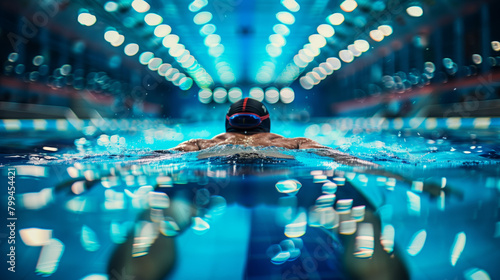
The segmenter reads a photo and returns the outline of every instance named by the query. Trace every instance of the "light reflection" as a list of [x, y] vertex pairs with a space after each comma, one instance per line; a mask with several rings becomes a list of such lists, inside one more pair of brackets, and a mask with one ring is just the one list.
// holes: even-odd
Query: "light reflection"
[[85, 250], [92, 252], [97, 251], [100, 247], [100, 245], [97, 239], [97, 236], [95, 232], [89, 227], [85, 225], [83, 225], [81, 232], [81, 236], [80, 240]]
[[410, 191], [407, 191], [407, 203], [408, 213], [411, 215], [419, 216], [420, 215], [421, 207], [421, 203], [420, 196]]
[[149, 192], [148, 194], [148, 198], [149, 206], [152, 208], [161, 209], [165, 209], [169, 207], [170, 205], [170, 199], [166, 193], [160, 192]]
[[455, 266], [463, 251], [466, 243], [466, 236], [464, 232], [459, 232], [455, 237], [454, 243], [453, 243], [451, 251], [451, 256], [450, 260], [452, 266]]
[[64, 251], [65, 245], [59, 240], [54, 238], [49, 240], [47, 244], [43, 246], [36, 266], [36, 272], [41, 275], [47, 276], [53, 274], [57, 269], [61, 258]]
[[345, 235], [351, 235], [355, 233], [357, 228], [357, 224], [355, 220], [348, 220], [344, 221], [341, 221], [339, 225], [339, 233]]
[[27, 228], [19, 230], [19, 231], [22, 241], [28, 246], [42, 246], [48, 244], [52, 237], [52, 230], [47, 229], [35, 228]]
[[357, 258], [372, 258], [374, 251], [374, 232], [373, 225], [368, 223], [358, 223], [358, 229], [355, 243], [355, 247], [354, 256]]
[[393, 225], [388, 224], [383, 227], [381, 237], [381, 243], [384, 249], [387, 253], [392, 253], [394, 249], [395, 230]]
[[192, 220], [193, 220], [192, 223], [193, 223], [191, 227], [194, 231], [197, 234], [201, 235], [205, 233], [210, 229], [210, 225], [205, 220], [200, 217], [193, 217]]
[[415, 256], [420, 253], [424, 245], [426, 240], [427, 234], [426, 230], [422, 229], [413, 235], [412, 239], [407, 249], [407, 253], [412, 256]]
[[140, 221], [136, 224], [134, 234], [134, 239], [132, 247], [132, 257], [138, 257], [142, 256], [147, 255], [150, 247], [154, 242], [158, 235], [159, 231], [157, 224], [150, 222], [144, 221]]
[[164, 220], [165, 221], [160, 222], [160, 232], [165, 236], [169, 237], [177, 235], [180, 231], [180, 229], [178, 225], [172, 218], [168, 217]]
[[278, 191], [278, 192], [283, 193], [290, 194], [292, 195], [298, 192], [302, 186], [302, 184], [296, 180], [284, 180], [277, 182], [275, 186]]
[[302, 236], [306, 233], [307, 223], [307, 215], [304, 209], [300, 209], [298, 214], [296, 218], [290, 223], [285, 226], [285, 230], [284, 233], [286, 237], [293, 238]]
[[489, 280], [491, 279], [488, 273], [485, 271], [481, 269], [477, 268], [472, 268], [470, 269], [469, 269], [464, 272], [464, 276], [466, 280]]
[[364, 220], [366, 206], [365, 205], [362, 205], [358, 206], [352, 207], [352, 212], [351, 214], [353, 219], [357, 221], [358, 222], [360, 222]]

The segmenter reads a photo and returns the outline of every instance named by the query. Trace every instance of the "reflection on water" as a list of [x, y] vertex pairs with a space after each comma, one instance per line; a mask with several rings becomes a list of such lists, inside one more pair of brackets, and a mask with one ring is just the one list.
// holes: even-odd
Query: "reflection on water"
[[[18, 158], [10, 165], [16, 167], [18, 214], [21, 222], [19, 252], [29, 253], [23, 268], [27, 276], [43, 275], [65, 280], [68, 274], [73, 279], [126, 279], [136, 277], [187, 279], [204, 271], [203, 279], [269, 279], [279, 277], [286, 279], [371, 279], [371, 275], [382, 275], [383, 279], [433, 279], [423, 269], [440, 279], [445, 276], [469, 279], [490, 279], [499, 273], [494, 260], [500, 255], [490, 248], [499, 245], [498, 207], [500, 184], [498, 167], [492, 165], [468, 169], [442, 168], [438, 174], [424, 169], [403, 169], [412, 180], [405, 181], [339, 165], [306, 151], [292, 152], [278, 149], [262, 150], [231, 147], [233, 153], [218, 155], [216, 150], [192, 154], [142, 152], [117, 155], [102, 154], [56, 157], [50, 160], [42, 156]], [[437, 187], [428, 191], [429, 178]], [[79, 259], [86, 262], [74, 270]], [[484, 260], [480, 263], [470, 261], [479, 257]], [[120, 144], [120, 137], [108, 140]]]

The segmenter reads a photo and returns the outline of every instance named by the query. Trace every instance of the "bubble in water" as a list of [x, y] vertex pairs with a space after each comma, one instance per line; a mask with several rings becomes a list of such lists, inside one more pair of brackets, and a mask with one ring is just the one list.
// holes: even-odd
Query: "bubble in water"
[[278, 265], [285, 263], [290, 257], [290, 252], [286, 251], [284, 252], [282, 252], [273, 257], [271, 260], [272, 263]]
[[266, 250], [266, 254], [269, 258], [273, 258], [274, 257], [280, 253], [282, 252], [282, 250], [281, 246], [277, 244], [273, 244]]
[[20, 75], [20, 74], [24, 73], [25, 69], [25, 68], [24, 64], [20, 64], [16, 65], [15, 69], [15, 73]]
[[85, 250], [92, 252], [97, 251], [100, 247], [100, 245], [97, 239], [97, 236], [95, 232], [89, 227], [85, 225], [82, 227], [81, 234], [81, 238], [80, 240]]
[[38, 55], [34, 57], [32, 63], [34, 64], [32, 65], [38, 66], [42, 65], [44, 62], [44, 57], [42, 55]]
[[278, 191], [278, 192], [283, 193], [289, 194], [293, 194], [297, 193], [300, 189], [302, 185], [301, 183], [296, 180], [283, 180], [278, 182], [277, 182], [275, 186]]
[[19, 56], [18, 53], [14, 52], [12, 53], [10, 53], [8, 57], [8, 61], [14, 63], [12, 62], [16, 62], [17, 61]]

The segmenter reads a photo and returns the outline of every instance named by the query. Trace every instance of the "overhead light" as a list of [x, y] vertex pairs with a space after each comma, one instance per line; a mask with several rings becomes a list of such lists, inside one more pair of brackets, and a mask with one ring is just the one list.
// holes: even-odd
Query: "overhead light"
[[354, 44], [350, 44], [352, 45], [348, 45], [348, 49], [355, 57], [359, 57], [362, 53], [361, 51], [356, 48]]
[[112, 46], [117, 47], [121, 45], [122, 45], [125, 40], [125, 39], [124, 35], [119, 34], [115, 41], [110, 42]]
[[193, 19], [194, 23], [198, 25], [203, 25], [211, 21], [212, 17], [213, 17], [211, 13], [206, 11], [204, 11], [196, 14]]
[[192, 12], [196, 12], [198, 11], [204, 7], [208, 4], [208, 1], [206, 0], [194, 0], [188, 7], [188, 9]]
[[228, 98], [231, 103], [234, 103], [241, 99], [242, 99], [242, 91], [241, 89], [237, 87], [232, 87], [228, 92]]
[[280, 23], [273, 26], [273, 31], [278, 34], [280, 34], [284, 36], [288, 36], [290, 33], [290, 32], [289, 28], [285, 25]]
[[314, 85], [313, 81], [312, 80], [309, 76], [302, 76], [299, 81], [301, 86], [305, 89], [308, 90], [312, 89]]
[[221, 37], [219, 35], [215, 34], [210, 34], [205, 38], [204, 43], [207, 47], [214, 47], [220, 44], [221, 40]]
[[139, 46], [138, 45], [134, 43], [129, 43], [131, 44], [126, 45], [124, 49], [124, 53], [128, 56], [132, 56], [136, 54], [139, 50]]
[[263, 101], [264, 97], [264, 92], [262, 88], [258, 87], [254, 87], [250, 89], [249, 93], [250, 97], [254, 99], [259, 101]]
[[309, 40], [310, 44], [319, 49], [320, 48], [324, 47], [326, 44], [326, 38], [319, 34], [314, 34], [309, 36]]
[[149, 13], [145, 16], [144, 20], [146, 23], [147, 24], [151, 26], [155, 26], [160, 24], [163, 22], [163, 18], [159, 15], [154, 13]]
[[421, 17], [423, 15], [423, 11], [422, 7], [415, 5], [407, 8], [406, 10], [408, 14], [409, 15], [413, 17]]
[[353, 61], [354, 57], [353, 53], [351, 51], [347, 50], [342, 50], [339, 52], [339, 56], [341, 60], [347, 63], [349, 63]]
[[334, 57], [331, 57], [327, 59], [326, 62], [327, 63], [335, 70], [339, 70], [341, 67], [341, 62], [338, 58]]
[[109, 1], [105, 3], [104, 8], [107, 12], [115, 12], [118, 8], [118, 4], [116, 2], [112, 1]]
[[200, 34], [204, 36], [207, 36], [211, 34], [215, 33], [216, 29], [216, 26], [212, 24], [205, 24], [200, 30]]
[[327, 20], [330, 24], [335, 25], [339, 25], [343, 23], [345, 19], [344, 15], [340, 13], [335, 13], [327, 17]]
[[294, 101], [295, 95], [293, 89], [289, 87], [285, 87], [280, 90], [280, 98], [283, 103], [288, 104]]
[[276, 57], [280, 56], [282, 52], [282, 48], [273, 44], [268, 44], [266, 47], [266, 52], [272, 57]]
[[150, 60], [154, 58], [154, 54], [152, 52], [146, 51], [147, 52], [143, 52], [139, 57], [139, 62], [144, 65], [146, 65], [148, 64]]
[[205, 104], [207, 104], [211, 102], [212, 98], [212, 91], [209, 89], [205, 89], [201, 88], [198, 94], [199, 101]]
[[370, 46], [368, 42], [365, 40], [356, 40], [354, 43], [355, 48], [359, 51], [361, 52], [365, 52], [369, 50]]
[[340, 7], [343, 11], [348, 12], [352, 12], [358, 5], [356, 1], [354, 0], [345, 0], [345, 1], [341, 3]]
[[172, 30], [172, 29], [169, 25], [165, 24], [160, 24], [162, 25], [159, 25], [155, 28], [154, 33], [155, 36], [160, 38], [163, 37], [167, 36]]
[[179, 41], [179, 36], [175, 34], [170, 34], [166, 36], [165, 36], [162, 42], [163, 46], [167, 48], [170, 48], [176, 45]]
[[113, 42], [119, 39], [120, 34], [115, 30], [107, 30], [104, 35], [104, 39], [108, 42]]
[[148, 68], [152, 71], [157, 71], [162, 64], [163, 62], [161, 58], [155, 58], [157, 57], [153, 58], [148, 62]]
[[289, 10], [293, 12], [296, 12], [300, 10], [300, 5], [294, 0], [281, 0], [281, 4]]
[[287, 25], [291, 25], [295, 23], [295, 18], [291, 13], [287, 12], [279, 12], [276, 14], [276, 18], [282, 23]]
[[279, 34], [272, 34], [271, 36], [270, 34], [269, 40], [272, 44], [278, 47], [284, 47], [282, 46], [286, 45], [286, 40], [283, 35]]
[[379, 42], [383, 40], [384, 38], [384, 34], [379, 30], [371, 30], [369, 34], [372, 39], [377, 42]]
[[142, 0], [134, 0], [131, 5], [134, 10], [140, 13], [142, 13], [147, 12], [150, 8], [150, 6], [146, 1]]
[[271, 104], [278, 102], [279, 98], [279, 92], [276, 87], [271, 87], [267, 89], [266, 88], [265, 95], [265, 101]]
[[326, 24], [322, 24], [317, 27], [317, 29], [318, 33], [326, 38], [332, 37], [335, 33], [335, 32], [334, 28], [330, 25]]
[[218, 45], [209, 48], [209, 55], [213, 57], [220, 57], [223, 53], [225, 49], [223, 45], [222, 44], [218, 44]]
[[219, 87], [215, 89], [214, 88], [213, 95], [213, 100], [217, 103], [222, 103], [226, 102], [227, 94], [227, 92], [225, 88]]
[[378, 27], [378, 30], [382, 32], [384, 35], [385, 36], [390, 36], [393, 32], [393, 30], [391, 26], [387, 25], [382, 25]]
[[83, 12], [79, 14], [77, 19], [80, 24], [86, 26], [91, 26], [95, 24], [96, 22], [96, 17], [93, 15], [87, 12]]
[[176, 45], [170, 48], [169, 51], [169, 55], [175, 58], [181, 56], [183, 54], [185, 50], [185, 46], [182, 44], [176, 44]]

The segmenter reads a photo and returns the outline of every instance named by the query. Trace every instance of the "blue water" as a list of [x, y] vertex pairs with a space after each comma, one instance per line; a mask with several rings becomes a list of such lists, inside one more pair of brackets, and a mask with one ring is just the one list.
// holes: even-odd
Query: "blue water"
[[[465, 129], [407, 130], [340, 129], [327, 121], [315, 123], [276, 124], [272, 131], [287, 137], [305, 136], [354, 156], [380, 164], [389, 172], [409, 178], [407, 182], [391, 180], [389, 175], [375, 174], [340, 164], [329, 158], [318, 156], [312, 150], [296, 151], [273, 148], [225, 146], [194, 153], [154, 153], [155, 150], [168, 149], [187, 139], [212, 137], [224, 131], [216, 123], [188, 124], [141, 123], [136, 127], [111, 122], [96, 129], [90, 125], [71, 131], [40, 131], [24, 129], [9, 132], [0, 140], [2, 173], [6, 183], [8, 167], [16, 169], [16, 274], [2, 271], [3, 279], [37, 279], [49, 276], [53, 279], [132, 279], [126, 270], [112, 269], [109, 278], [107, 268], [116, 249], [126, 247], [127, 237], [135, 234], [139, 252], [135, 259], [150, 257], [160, 259], [175, 256], [176, 263], [168, 272], [168, 279], [347, 279], [367, 261], [386, 271], [406, 270], [411, 279], [496, 279], [500, 274], [498, 264], [500, 237], [500, 175], [499, 134], [493, 130]], [[175, 239], [175, 250], [160, 243], [149, 246], [149, 241]], [[364, 205], [366, 217], [353, 217]], [[172, 214], [174, 209], [185, 209], [185, 215]], [[336, 191], [328, 188], [328, 181], [337, 183]], [[1, 242], [2, 253], [9, 250], [7, 242]], [[2, 196], [2, 210], [8, 198], [6, 191]], [[170, 228], [167, 234], [159, 230], [160, 226]], [[341, 205], [352, 198], [352, 205]], [[175, 230], [172, 221], [176, 221], [179, 231]], [[354, 225], [354, 233], [347, 230]], [[356, 243], [356, 238], [367, 242]], [[348, 182], [342, 187], [343, 178]]]

